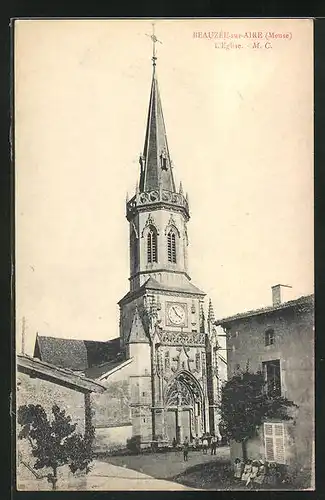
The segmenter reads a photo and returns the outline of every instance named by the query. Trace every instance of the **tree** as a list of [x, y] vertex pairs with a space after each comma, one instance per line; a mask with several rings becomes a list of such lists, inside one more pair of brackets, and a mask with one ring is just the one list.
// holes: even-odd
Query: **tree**
[[247, 441], [251, 438], [257, 435], [258, 429], [264, 421], [271, 418], [275, 418], [283, 420], [290, 420], [294, 417], [288, 413], [288, 408], [297, 407], [297, 405], [286, 398], [269, 396], [265, 390], [265, 382], [262, 372], [252, 373], [246, 367], [246, 370], [238, 373], [225, 383], [221, 391], [221, 398], [220, 411], [221, 415], [220, 428], [221, 432], [226, 438], [234, 440], [242, 444], [243, 459], [247, 461]]
[[52, 488], [56, 490], [57, 478], [57, 468], [64, 465], [69, 465], [70, 470], [74, 473], [79, 470], [84, 470], [87, 474], [91, 468], [89, 466], [93, 459], [92, 446], [94, 435], [94, 427], [88, 428], [84, 436], [76, 432], [76, 423], [71, 424], [71, 417], [65, 414], [65, 410], [61, 410], [57, 405], [53, 405], [52, 410], [53, 418], [49, 419], [44, 409], [41, 405], [35, 405], [32, 404], [19, 407], [18, 412], [18, 422], [22, 427], [18, 436], [19, 439], [28, 439], [32, 449], [32, 454], [36, 459], [33, 467], [37, 470], [44, 468], [51, 468], [53, 473], [47, 475], [48, 481], [52, 483]]

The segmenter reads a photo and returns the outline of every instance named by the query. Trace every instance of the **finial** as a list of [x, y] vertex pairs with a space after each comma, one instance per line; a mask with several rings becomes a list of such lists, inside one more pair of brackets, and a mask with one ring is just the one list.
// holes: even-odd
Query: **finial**
[[126, 193], [126, 203], [128, 203], [129, 199], [129, 195], [127, 191]]
[[216, 320], [215, 319], [213, 307], [211, 297], [209, 300], [208, 317], [208, 321], [212, 323]]
[[183, 192], [182, 181], [181, 183], [180, 181], [179, 190], [179, 194], [181, 194], [182, 196]]
[[157, 57], [156, 56], [156, 49], [155, 45], [157, 42], [162, 43], [160, 40], [159, 41], [155, 35], [155, 27], [154, 29], [155, 23], [152, 23], [152, 33], [151, 35], [145, 34], [150, 37], [153, 43], [153, 53], [152, 58], [153, 66], [155, 69]]

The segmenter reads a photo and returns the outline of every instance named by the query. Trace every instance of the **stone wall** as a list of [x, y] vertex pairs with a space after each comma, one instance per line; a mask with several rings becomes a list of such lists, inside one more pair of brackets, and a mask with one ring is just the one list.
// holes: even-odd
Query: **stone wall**
[[48, 415], [51, 415], [51, 410], [54, 404], [56, 404], [62, 409], [66, 410], [66, 414], [72, 417], [72, 423], [77, 423], [77, 430], [82, 433], [84, 433], [85, 417], [84, 394], [68, 388], [63, 387], [54, 383], [39, 379], [40, 378], [32, 378], [25, 374], [19, 373], [17, 375], [17, 410], [21, 405], [30, 404], [39, 404], [43, 406]]
[[94, 446], [94, 452], [102, 452], [113, 451], [119, 449], [126, 448], [127, 440], [132, 437], [132, 424], [129, 424], [118, 426], [96, 428], [96, 434]]

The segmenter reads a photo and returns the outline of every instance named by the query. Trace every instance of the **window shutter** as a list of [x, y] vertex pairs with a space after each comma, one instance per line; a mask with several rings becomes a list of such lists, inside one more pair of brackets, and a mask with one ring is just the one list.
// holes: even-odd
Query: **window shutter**
[[285, 463], [285, 457], [284, 436], [284, 425], [281, 423], [277, 424], [274, 424], [274, 435], [275, 447], [274, 445], [275, 451], [275, 461], [278, 463]]
[[265, 455], [265, 459], [270, 462], [274, 462], [284, 464], [285, 462], [285, 457], [284, 434], [284, 427], [283, 423], [265, 423], [264, 426]]
[[265, 423], [264, 425], [264, 429], [265, 449], [265, 459], [270, 462], [273, 462], [275, 459], [274, 453], [273, 436], [273, 428], [272, 424], [269, 424]]

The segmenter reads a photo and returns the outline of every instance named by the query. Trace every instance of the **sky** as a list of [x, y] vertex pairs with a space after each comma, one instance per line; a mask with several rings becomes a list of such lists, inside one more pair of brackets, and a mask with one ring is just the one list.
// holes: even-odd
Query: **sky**
[[[270, 305], [272, 301], [271, 286], [280, 283], [291, 285], [285, 298], [290, 299], [313, 292], [313, 75], [312, 20], [155, 20], [156, 35], [162, 43], [157, 43], [157, 71], [170, 152], [177, 184], [181, 181], [189, 196], [191, 218], [188, 225], [190, 274], [193, 282], [212, 299], [216, 318]], [[32, 355], [36, 334], [98, 340], [106, 340], [118, 336], [118, 301], [129, 289], [129, 265], [128, 224], [125, 218], [125, 194], [133, 195], [139, 174], [138, 158], [143, 148], [151, 82], [151, 19], [134, 20], [20, 20], [15, 25], [15, 174], [16, 218], [16, 312], [17, 350], [21, 348], [22, 317], [26, 320], [25, 352]], [[288, 33], [291, 38], [272, 38], [272, 48], [265, 49], [266, 38], [259, 49], [247, 44], [241, 49], [216, 47], [216, 40], [194, 37], [193, 32], [221, 32], [238, 33], [252, 31]]]

